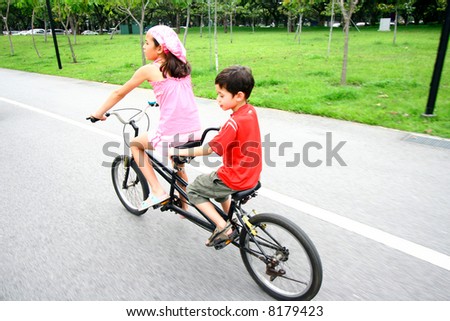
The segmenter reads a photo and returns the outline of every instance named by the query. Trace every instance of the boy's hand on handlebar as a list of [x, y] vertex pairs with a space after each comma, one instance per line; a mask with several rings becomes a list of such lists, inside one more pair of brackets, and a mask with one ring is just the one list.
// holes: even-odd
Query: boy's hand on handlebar
[[176, 148], [170, 147], [168, 150], [168, 155], [171, 160], [173, 157], [174, 156], [178, 156], [179, 153], [177, 153], [179, 152], [174, 149]]

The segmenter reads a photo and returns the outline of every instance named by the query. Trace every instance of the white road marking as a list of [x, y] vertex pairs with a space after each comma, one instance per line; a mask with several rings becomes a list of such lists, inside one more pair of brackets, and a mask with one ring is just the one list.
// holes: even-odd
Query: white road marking
[[[450, 256], [396, 236], [391, 234], [326, 210], [266, 188], [260, 188], [260, 195], [282, 204], [339, 227], [385, 245], [392, 248], [450, 271]], [[0, 101], [37, 113], [104, 136], [121, 141], [123, 136], [110, 133], [106, 131], [97, 128], [91, 124], [85, 124], [57, 114], [42, 110], [32, 106], [8, 99], [0, 97]], [[210, 172], [206, 168], [199, 167], [195, 168], [202, 172]]]

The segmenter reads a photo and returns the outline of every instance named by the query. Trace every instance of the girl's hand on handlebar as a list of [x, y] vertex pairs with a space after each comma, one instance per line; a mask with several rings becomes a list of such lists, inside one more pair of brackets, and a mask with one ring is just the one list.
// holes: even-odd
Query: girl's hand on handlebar
[[94, 123], [100, 120], [100, 121], [104, 121], [108, 118], [104, 115], [91, 114], [90, 116], [85, 119], [88, 120], [89, 120]]

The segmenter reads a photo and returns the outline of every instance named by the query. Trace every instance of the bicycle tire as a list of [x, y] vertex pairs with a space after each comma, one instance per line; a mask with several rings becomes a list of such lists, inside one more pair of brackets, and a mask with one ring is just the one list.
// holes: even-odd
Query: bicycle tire
[[[115, 191], [119, 199], [125, 208], [132, 214], [139, 216], [145, 213], [148, 209], [142, 210], [140, 208], [142, 201], [148, 197], [149, 192], [149, 188], [146, 180], [135, 161], [131, 157], [123, 155], [118, 155], [113, 161], [111, 170], [112, 180]], [[125, 173], [125, 160], [130, 163], [130, 169], [125, 189], [123, 184]]]
[[269, 271], [267, 264], [261, 258], [264, 254], [252, 239], [246, 229], [242, 228], [240, 236], [240, 251], [243, 262], [248, 272], [256, 283], [268, 294], [278, 300], [287, 300], [291, 301], [298, 300], [312, 300], [320, 289], [322, 281], [322, 267], [319, 255], [313, 243], [302, 229], [294, 223], [278, 214], [257, 214], [248, 220], [253, 226], [256, 233], [255, 237], [258, 243], [266, 254], [272, 257], [278, 256], [278, 264], [275, 270], [284, 270], [286, 274], [274, 276], [277, 272]]

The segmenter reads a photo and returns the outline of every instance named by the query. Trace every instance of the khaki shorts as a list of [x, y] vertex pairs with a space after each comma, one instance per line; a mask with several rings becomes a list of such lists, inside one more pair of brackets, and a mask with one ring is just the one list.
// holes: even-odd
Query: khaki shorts
[[229, 197], [232, 193], [237, 192], [224, 184], [222, 180], [218, 177], [217, 172], [211, 172], [213, 173], [199, 175], [193, 182], [187, 186], [187, 191], [189, 199], [192, 204], [196, 205], [207, 202], [211, 199], [213, 199], [220, 203], [225, 202]]

